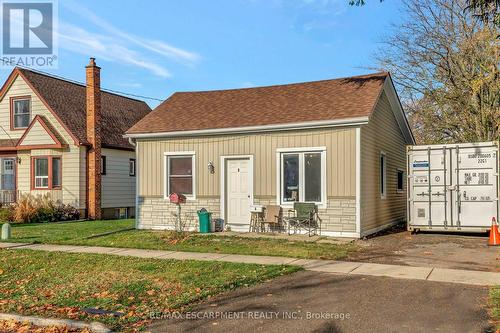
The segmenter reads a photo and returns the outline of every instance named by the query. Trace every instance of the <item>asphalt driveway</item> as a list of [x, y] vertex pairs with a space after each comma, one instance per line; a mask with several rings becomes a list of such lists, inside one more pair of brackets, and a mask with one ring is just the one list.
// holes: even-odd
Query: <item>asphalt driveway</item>
[[428, 233], [412, 234], [405, 230], [405, 226], [397, 226], [367, 239], [354, 241], [361, 250], [350, 254], [346, 260], [376, 263], [428, 267], [432, 267], [500, 272], [500, 252], [498, 248], [487, 246], [488, 234]]
[[303, 271], [256, 286], [221, 295], [197, 306], [188, 313], [181, 315], [175, 314], [168, 318], [155, 321], [149, 329], [154, 332], [342, 332], [494, 332], [494, 328], [489, 322], [487, 312], [484, 307], [487, 297], [487, 288], [464, 285], [378, 277], [349, 276]]

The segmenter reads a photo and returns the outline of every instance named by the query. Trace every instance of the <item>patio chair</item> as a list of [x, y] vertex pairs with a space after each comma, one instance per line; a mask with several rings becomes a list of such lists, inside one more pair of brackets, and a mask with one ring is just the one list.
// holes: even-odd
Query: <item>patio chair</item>
[[289, 211], [289, 215], [286, 220], [288, 225], [288, 234], [291, 234], [291, 231], [293, 228], [294, 234], [298, 231], [303, 230], [307, 231], [309, 236], [316, 235], [318, 234], [318, 229], [321, 233], [321, 220], [317, 213], [317, 207], [315, 203], [294, 202], [294, 209]]
[[273, 232], [277, 230], [281, 232], [282, 226], [282, 210], [280, 206], [278, 205], [267, 205], [264, 209], [264, 220], [261, 222], [266, 226], [267, 224], [269, 230]]

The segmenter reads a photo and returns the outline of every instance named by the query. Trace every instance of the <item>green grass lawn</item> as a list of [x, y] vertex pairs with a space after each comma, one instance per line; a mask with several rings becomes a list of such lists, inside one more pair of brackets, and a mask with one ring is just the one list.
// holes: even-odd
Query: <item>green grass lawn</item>
[[[77, 254], [23, 250], [0, 250], [0, 312], [67, 318], [80, 320], [99, 321], [118, 331], [131, 331], [141, 328], [149, 322], [152, 313], [187, 310], [192, 303], [227, 290], [250, 285], [278, 276], [300, 270], [296, 267], [286, 266], [268, 266], [219, 262], [162, 260], [149, 259], [93, 254]], [[87, 314], [82, 308], [96, 308], [120, 312], [121, 316]]]
[[202, 235], [195, 233], [178, 233], [166, 231], [130, 230], [92, 238], [87, 237], [94, 235], [134, 227], [134, 220], [111, 220], [107, 221], [95, 221], [60, 223], [30, 224], [13, 225], [13, 238], [8, 241], [21, 242], [32, 242], [58, 244], [91, 245], [100, 246], [166, 250], [219, 253], [259, 255], [280, 256], [303, 258], [326, 259], [343, 259], [351, 252], [356, 250], [356, 246], [352, 244], [335, 244], [263, 238], [252, 238], [233, 236]]
[[496, 323], [496, 328], [499, 332], [500, 330], [500, 286], [497, 286], [490, 289], [490, 298], [491, 314], [495, 325]]

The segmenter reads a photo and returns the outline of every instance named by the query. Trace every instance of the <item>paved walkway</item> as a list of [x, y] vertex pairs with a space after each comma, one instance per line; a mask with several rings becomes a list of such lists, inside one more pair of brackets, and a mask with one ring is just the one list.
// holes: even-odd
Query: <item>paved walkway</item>
[[340, 261], [304, 259], [281, 257], [228, 254], [168, 251], [123, 248], [41, 244], [13, 243], [0, 243], [0, 248], [13, 249], [25, 249], [45, 251], [58, 251], [72, 253], [93, 253], [137, 257], [144, 258], [190, 260], [201, 260], [274, 265], [298, 265], [309, 271], [354, 275], [380, 276], [398, 278], [479, 285], [500, 285], [500, 273], [477, 271], [449, 269], [433, 267], [421, 267], [394, 265]]

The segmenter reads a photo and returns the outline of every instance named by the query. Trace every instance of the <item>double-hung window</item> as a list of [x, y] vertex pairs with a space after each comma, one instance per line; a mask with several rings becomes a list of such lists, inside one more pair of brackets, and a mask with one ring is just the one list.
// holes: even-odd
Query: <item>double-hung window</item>
[[179, 193], [184, 195], [188, 198], [195, 198], [195, 152], [165, 152], [165, 184], [164, 188], [165, 197], [168, 197], [172, 193]]
[[280, 183], [278, 191], [280, 198], [280, 204], [291, 204], [296, 201], [305, 202], [313, 202], [319, 204], [326, 204], [326, 148], [320, 147], [318, 148], [292, 148], [278, 149], [277, 152], [279, 160], [279, 167], [278, 172]]
[[29, 97], [20, 97], [16, 98], [11, 98], [11, 104], [12, 112], [11, 110], [12, 124], [12, 129], [23, 129], [28, 127], [30, 123], [31, 117], [31, 101]]
[[33, 157], [32, 160], [32, 184], [33, 189], [60, 189], [62, 185], [62, 166], [61, 157]]

